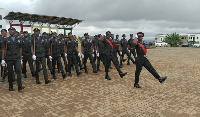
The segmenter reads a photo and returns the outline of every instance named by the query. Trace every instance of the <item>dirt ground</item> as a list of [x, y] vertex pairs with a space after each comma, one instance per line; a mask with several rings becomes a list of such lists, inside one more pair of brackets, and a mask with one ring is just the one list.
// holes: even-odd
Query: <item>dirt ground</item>
[[60, 74], [57, 73], [57, 80], [53, 80], [51, 75], [48, 76], [53, 82], [45, 86], [42, 72], [40, 72], [40, 79], [42, 84], [38, 85], [35, 83], [35, 79], [31, 77], [30, 71], [28, 68], [28, 74], [29, 78], [25, 79], [22, 77], [23, 84], [26, 88], [21, 92], [17, 92], [17, 84], [15, 83], [13, 92], [8, 92], [8, 82], [0, 83], [0, 116], [3, 117], [40, 117], [44, 116], [51, 117], [55, 116], [56, 117], [196, 117], [200, 117], [200, 71], [200, 48], [194, 48], [182, 47], [172, 48], [169, 51], [169, 47], [158, 47], [154, 49], [148, 49], [147, 55], [153, 66], [161, 76], [168, 76], [168, 79], [161, 85], [144, 67], [140, 76], [140, 81], [141, 89], [133, 88], [135, 72], [135, 65], [127, 66], [125, 61], [123, 71], [128, 73], [124, 78], [120, 78], [116, 70], [112, 64], [113, 68], [110, 71], [111, 81], [107, 81], [104, 77], [105, 75], [103, 67], [101, 65], [101, 72], [96, 74], [92, 73], [91, 65], [88, 62], [89, 74], [83, 73], [81, 76], [77, 77], [74, 71], [72, 77], [67, 77], [64, 81]]

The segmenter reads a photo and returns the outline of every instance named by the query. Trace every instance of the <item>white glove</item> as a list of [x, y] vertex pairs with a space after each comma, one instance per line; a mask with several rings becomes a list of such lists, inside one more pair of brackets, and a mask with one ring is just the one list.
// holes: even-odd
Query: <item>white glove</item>
[[96, 53], [99, 53], [97, 51], [96, 49]]
[[130, 50], [127, 51], [130, 53]]
[[135, 37], [138, 38], [138, 37], [137, 33]]
[[81, 55], [79, 52], [78, 54], [79, 58]]
[[84, 58], [84, 54], [82, 54], [82, 58]]
[[97, 53], [97, 57], [99, 57], [99, 53]]
[[65, 52], [65, 57], [67, 57], [67, 54]]
[[5, 60], [2, 60], [1, 63], [2, 66], [5, 66], [6, 63]]
[[93, 48], [93, 53], [95, 51]]
[[23, 64], [23, 60], [21, 60], [21, 64]]
[[33, 54], [32, 58], [35, 62], [36, 59], [36, 56], [34, 55]]
[[92, 57], [94, 57], [94, 54], [92, 54]]
[[120, 55], [122, 55], [122, 52], [120, 52]]
[[49, 56], [49, 60], [52, 61], [52, 56]]

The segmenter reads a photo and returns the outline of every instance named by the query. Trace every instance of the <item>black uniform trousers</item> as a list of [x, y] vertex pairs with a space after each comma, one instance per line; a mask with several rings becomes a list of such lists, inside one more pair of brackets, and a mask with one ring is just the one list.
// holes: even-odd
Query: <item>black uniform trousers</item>
[[13, 78], [13, 65], [15, 70], [15, 71], [17, 75], [17, 81], [18, 87], [21, 87], [22, 86], [21, 77], [21, 60], [19, 59], [15, 60], [6, 60], [8, 71], [8, 77], [9, 87], [12, 88], [13, 88], [13, 82], [12, 84]]
[[47, 61], [47, 65], [49, 70], [52, 71], [51, 61], [50, 63], [49, 55], [45, 55], [45, 57]]
[[36, 74], [35, 73], [33, 65], [33, 62], [32, 55], [27, 55], [29, 56], [23, 56], [23, 63], [22, 74], [26, 74], [27, 70], [26, 69], [26, 65], [27, 61], [28, 61], [31, 72], [32, 75]]
[[135, 60], [136, 67], [135, 76], [135, 83], [138, 84], [139, 82], [139, 76], [143, 66], [157, 79], [160, 78], [159, 74], [158, 74], [151, 64], [149, 60], [145, 57], [143, 56], [145, 55], [137, 55], [136, 59]]
[[78, 55], [78, 53], [76, 53], [76, 56], [77, 64], [81, 69], [81, 59]]
[[40, 62], [42, 65], [43, 73], [45, 81], [48, 81], [48, 78], [46, 64], [46, 58], [44, 57], [37, 57], [36, 55], [36, 62], [35, 60], [36, 64], [36, 69], [35, 73], [36, 81], [39, 81], [39, 76]]
[[97, 59], [97, 71], [99, 69], [100, 65], [100, 61], [102, 61], [105, 68], [105, 65], [104, 54], [99, 54], [99, 57]]
[[119, 67], [119, 63], [118, 65], [116, 58], [114, 57], [114, 53], [105, 53], [104, 57], [105, 59], [105, 63], [106, 67], [105, 68], [106, 76], [110, 76], [108, 75], [110, 64], [111, 66], [111, 61], [112, 61], [114, 65], [118, 72], [118, 73], [122, 73], [122, 72]]
[[135, 63], [135, 62], [131, 56], [127, 49], [125, 50], [123, 50], [122, 53], [122, 59], [120, 61], [120, 65], [124, 65], [122, 64], [124, 56], [126, 54], [130, 60], [131, 60], [134, 65]]
[[117, 54], [117, 52], [119, 56], [120, 55], [120, 51], [119, 50], [115, 50], [114, 52], [114, 56], [116, 59], [118, 65], [119, 63], [119, 62]]
[[87, 70], [87, 65], [86, 67], [87, 61], [88, 57], [90, 61], [90, 62], [92, 65], [93, 71], [95, 71], [95, 66], [92, 54], [84, 54], [84, 68], [86, 72]]
[[55, 76], [55, 70], [56, 62], [59, 69], [60, 69], [62, 74], [64, 74], [64, 72], [61, 60], [61, 56], [56, 56], [58, 57], [53, 57], [52, 60], [52, 75]]
[[[136, 54], [135, 49], [130, 49], [130, 55], [131, 57], [131, 53], [134, 57], [135, 59], [136, 55], [135, 57]], [[130, 59], [129, 57], [127, 63], [129, 63]]]
[[71, 73], [71, 69], [73, 65], [75, 65], [76, 73], [80, 72], [79, 71], [78, 67], [77, 62], [76, 54], [69, 54], [67, 55], [68, 63], [68, 72]]
[[[61, 57], [63, 60], [65, 67], [65, 71], [68, 72], [68, 66], [64, 52], [61, 54]], [[59, 65], [58, 68], [59, 70]]]

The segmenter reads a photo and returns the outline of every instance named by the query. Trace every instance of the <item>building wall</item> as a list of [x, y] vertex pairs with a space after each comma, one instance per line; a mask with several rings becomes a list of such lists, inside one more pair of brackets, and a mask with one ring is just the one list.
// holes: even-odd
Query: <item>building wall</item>
[[5, 17], [5, 9], [4, 8], [0, 8], [0, 31], [2, 29], [6, 29], [6, 22], [3, 18]]
[[156, 42], [161, 42], [165, 41], [165, 39], [167, 35], [168, 34], [158, 34], [157, 36], [156, 34], [155, 41]]

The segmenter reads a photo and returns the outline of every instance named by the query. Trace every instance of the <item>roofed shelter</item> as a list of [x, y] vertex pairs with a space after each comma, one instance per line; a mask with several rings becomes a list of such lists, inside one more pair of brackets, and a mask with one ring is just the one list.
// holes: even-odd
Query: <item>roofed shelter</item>
[[[4, 17], [4, 19], [9, 20], [10, 26], [10, 27], [15, 26], [20, 26], [21, 28], [21, 32], [23, 32], [23, 27], [31, 27], [31, 31], [33, 30], [34, 27], [40, 28], [41, 32], [42, 30], [42, 28], [49, 28], [49, 34], [51, 30], [52, 29], [56, 29], [57, 33], [59, 28], [64, 30], [64, 35], [66, 35], [66, 30], [70, 30], [72, 33], [72, 29], [77, 25], [83, 21], [83, 20], [74, 19], [70, 18], [60, 17], [54, 16], [40, 15], [36, 14], [32, 14], [17, 12], [9, 12], [7, 16]], [[17, 24], [12, 24], [13, 20], [17, 20], [21, 23]], [[24, 25], [23, 26], [24, 22], [29, 22], [30, 25]], [[56, 26], [57, 27], [51, 27], [52, 24]], [[35, 25], [37, 22], [39, 26], [35, 26]], [[44, 26], [45, 23], [48, 26]]]

